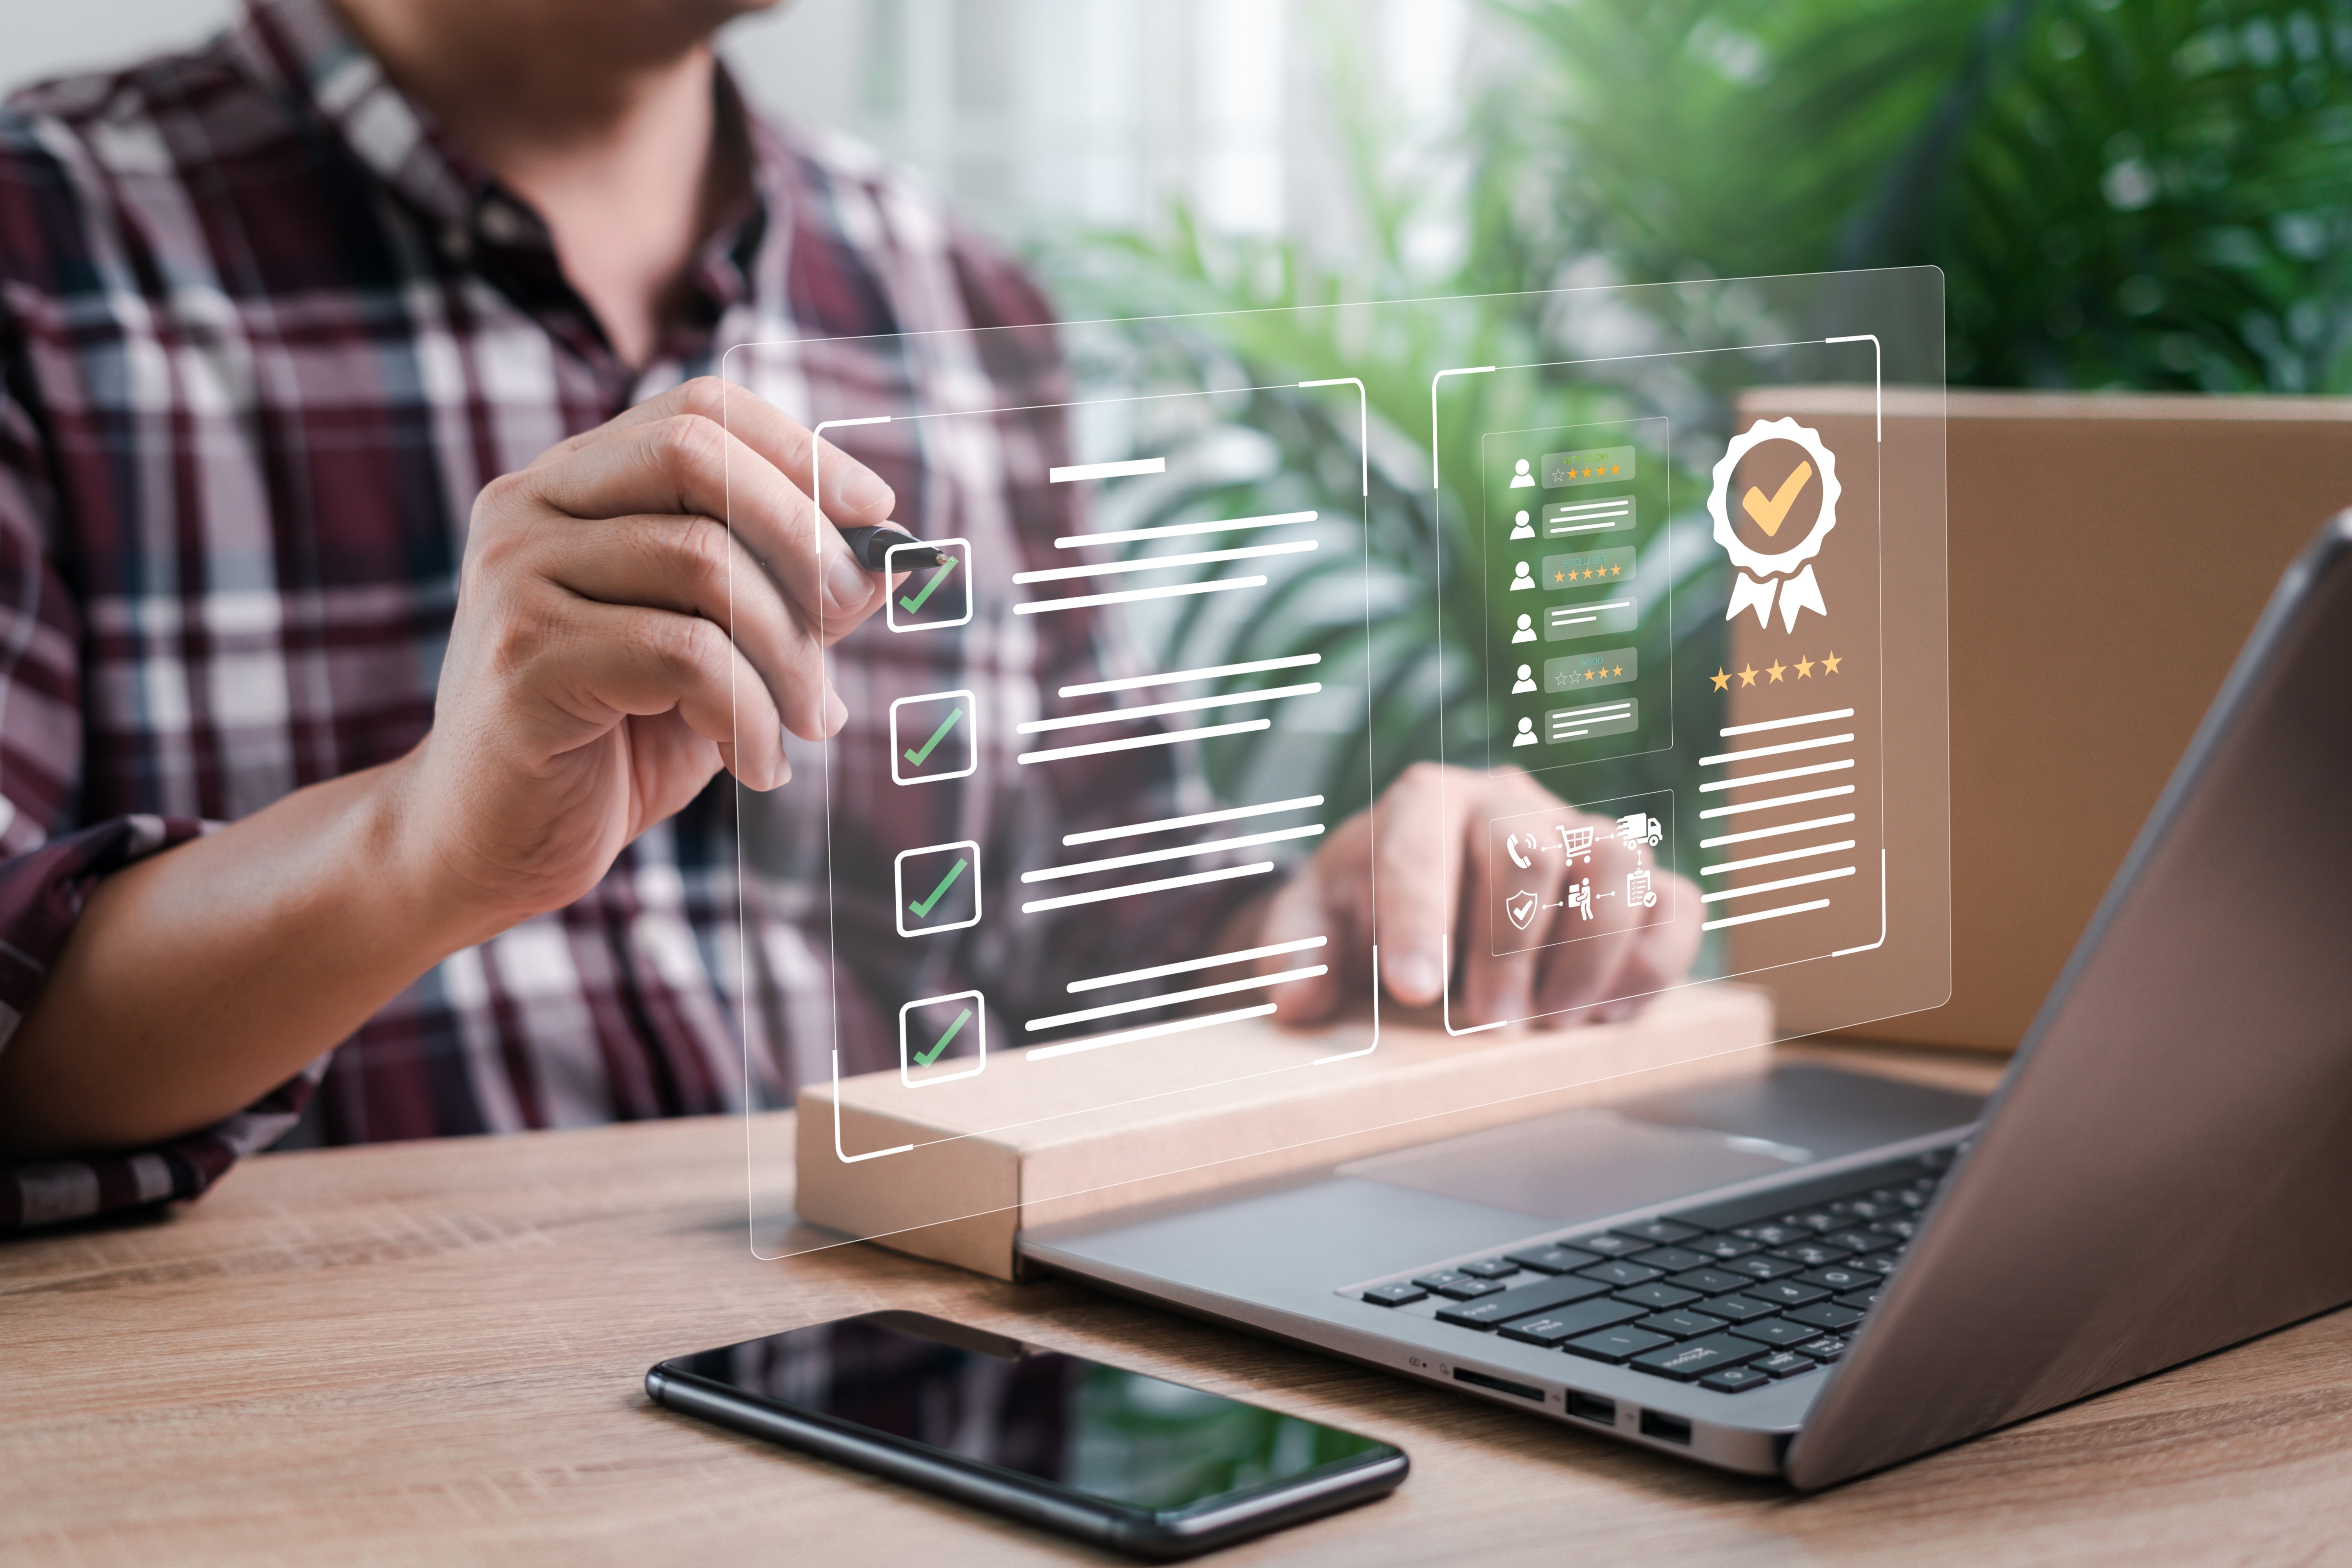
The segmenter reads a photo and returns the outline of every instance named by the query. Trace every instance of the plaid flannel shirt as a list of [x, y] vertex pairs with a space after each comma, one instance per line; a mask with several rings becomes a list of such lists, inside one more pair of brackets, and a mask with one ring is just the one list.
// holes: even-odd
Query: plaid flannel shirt
[[[96, 878], [316, 782], [401, 756], [428, 731], [471, 504], [483, 483], [688, 376], [725, 369], [801, 419], [1051, 402], [1061, 375], [1045, 305], [1018, 270], [958, 227], [919, 187], [846, 142], [785, 134], [720, 98], [751, 149], [753, 198], [696, 258], [691, 306], [643, 369], [623, 365], [565, 279], [538, 218], [447, 142], [317, 0], [258, 0], [238, 26], [196, 52], [26, 91], [0, 112], [0, 1042], [34, 1000]], [[274, 1142], [331, 1143], [583, 1124], [775, 1104], [827, 1070], [837, 977], [845, 1073], [894, 1061], [887, 997], [959, 983], [1017, 988], [1155, 946], [1097, 910], [1048, 931], [921, 946], [919, 973], [853, 911], [828, 942], [824, 818], [811, 752], [800, 749], [793, 785], [758, 801], [763, 877], [739, 884], [734, 790], [727, 778], [625, 851], [593, 894], [440, 963], [310, 1069], [221, 1125], [150, 1150], [0, 1168], [0, 1230], [195, 1195], [241, 1155]], [[964, 786], [894, 793], [871, 725], [833, 751], [834, 837], [871, 855], [953, 837], [992, 841], [999, 867], [1094, 813], [1193, 809], [1167, 763], [1120, 756], [1055, 785]], [[944, 461], [911, 436], [869, 448], [910, 527], [1042, 561], [1075, 520], [1041, 479], [1064, 449], [1063, 421], [1051, 411], [995, 418]], [[969, 685], [1006, 721], [1035, 711], [1042, 685], [1103, 674], [1102, 627], [1069, 615], [1020, 640], [983, 633], [893, 639], [870, 624], [838, 645], [833, 674], [854, 715], [908, 694]], [[936, 353], [815, 340], [946, 329]], [[984, 353], [952, 329], [998, 326]]]

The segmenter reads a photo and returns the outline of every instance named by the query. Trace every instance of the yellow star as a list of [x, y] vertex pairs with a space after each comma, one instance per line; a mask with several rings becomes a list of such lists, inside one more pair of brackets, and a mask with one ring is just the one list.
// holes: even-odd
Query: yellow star
[[1839, 672], [1840, 659], [1832, 652], [1822, 662], [1825, 674], [1832, 675]]
[[1774, 684], [1781, 681], [1786, 666], [1776, 663], [1767, 668]]
[[1814, 662], [1808, 658], [1801, 658], [1796, 667], [1801, 679], [1809, 678], [1812, 670]]
[[1753, 687], [1757, 671], [1751, 667], [1745, 668], [1739, 673], [1741, 683], [1744, 687]]
[[1565, 572], [1556, 571], [1554, 575], [1556, 584], [1563, 583], [1565, 580]]
[[1590, 681], [1595, 678], [1596, 671], [1589, 669], [1584, 674], [1583, 679]]
[[1711, 678], [1715, 689], [1720, 691], [1727, 689], [1729, 678], [1727, 674], [1719, 667], [1718, 671]]
[[1581, 574], [1585, 579], [1591, 579], [1594, 574], [1593, 569], [1585, 569]]
[[1622, 574], [1622, 566], [1612, 566], [1611, 569], [1611, 574], [1613, 577]]
[[1615, 667], [1612, 672], [1613, 676], [1622, 677], [1622, 667]]

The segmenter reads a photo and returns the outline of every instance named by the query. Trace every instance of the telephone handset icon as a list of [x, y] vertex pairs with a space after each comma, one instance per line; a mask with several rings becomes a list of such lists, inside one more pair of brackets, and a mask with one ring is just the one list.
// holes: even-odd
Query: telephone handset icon
[[1531, 865], [1530, 859], [1521, 854], [1517, 834], [1508, 834], [1507, 837], [1506, 846], [1507, 851], [1514, 864], [1522, 869], [1528, 868]]

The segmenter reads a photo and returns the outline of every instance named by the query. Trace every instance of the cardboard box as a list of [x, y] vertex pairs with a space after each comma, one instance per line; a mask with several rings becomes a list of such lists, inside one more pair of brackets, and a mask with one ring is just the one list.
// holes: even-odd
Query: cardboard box
[[[1928, 394], [1888, 388], [1889, 440], [1896, 421], [1942, 413], [1948, 478], [1948, 611], [1952, 996], [1946, 1005], [1851, 1031], [1874, 1039], [2003, 1050], [2016, 1047], [2284, 571], [2333, 513], [2352, 503], [2352, 399], [1976, 391]], [[1808, 421], [1865, 418], [1869, 394], [1850, 388], [1758, 390], [1740, 400], [1742, 418], [1794, 415]]]

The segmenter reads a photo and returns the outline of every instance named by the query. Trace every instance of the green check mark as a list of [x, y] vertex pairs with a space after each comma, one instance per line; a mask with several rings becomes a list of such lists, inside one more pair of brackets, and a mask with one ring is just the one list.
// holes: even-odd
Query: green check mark
[[920, 767], [950, 728], [962, 717], [963, 709], [958, 704], [938, 727], [927, 742], [918, 750], [907, 750], [903, 754], [907, 763]]
[[919, 611], [923, 605], [959, 563], [953, 556], [945, 556], [941, 566], [912, 597], [902, 597], [899, 601], [901, 608], [910, 614]]
[[931, 1065], [959, 1033], [972, 1016], [971, 1008], [961, 1009], [948, 1028], [929, 1049], [914, 1055], [913, 1059], [916, 1065], [925, 1067]]
[[918, 902], [911, 902], [908, 908], [919, 918], [926, 918], [948, 889], [960, 877], [967, 868], [967, 861], [960, 857], [927, 898]]

